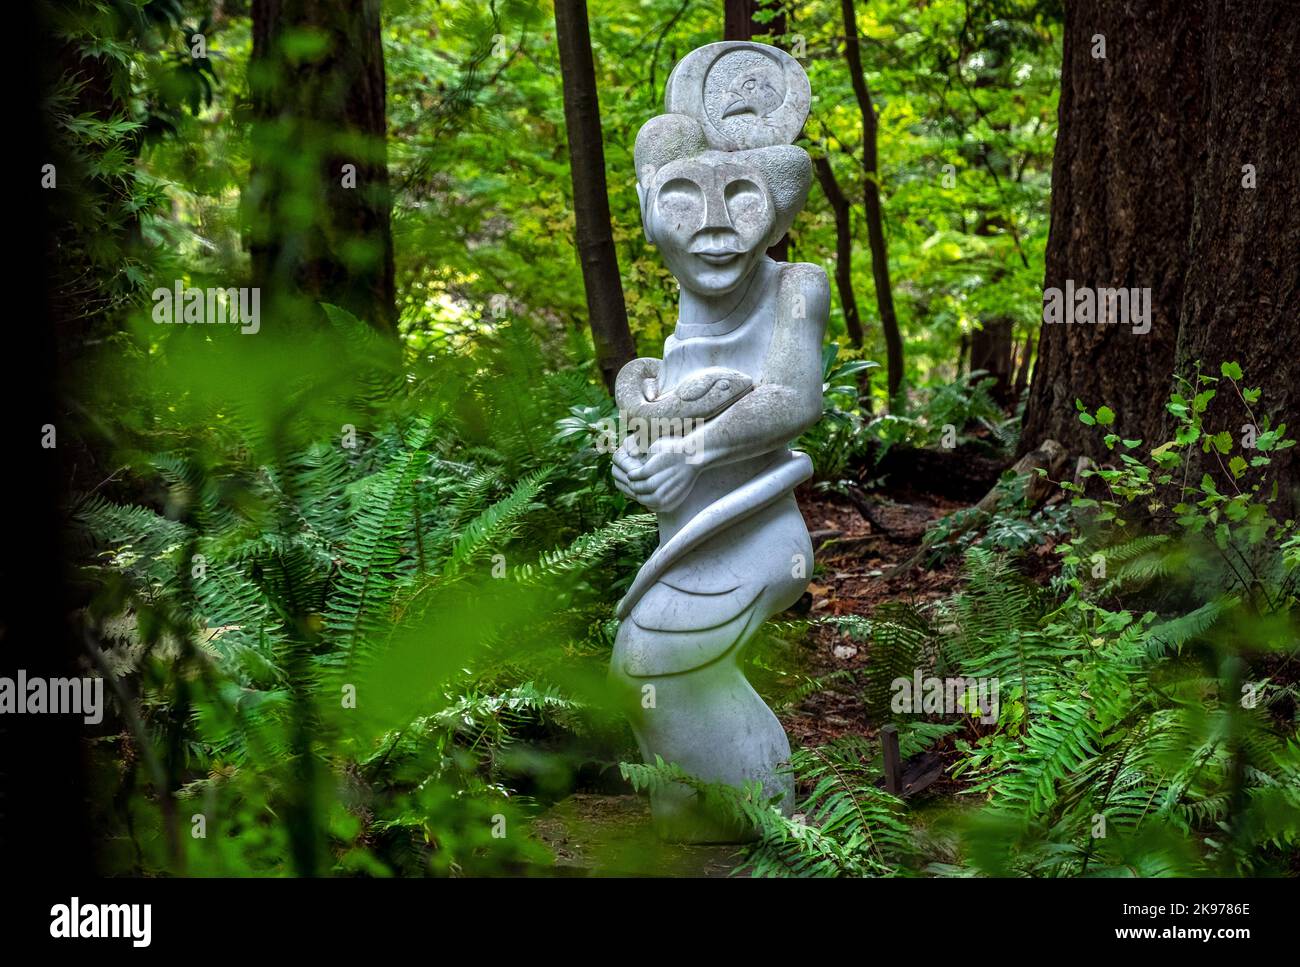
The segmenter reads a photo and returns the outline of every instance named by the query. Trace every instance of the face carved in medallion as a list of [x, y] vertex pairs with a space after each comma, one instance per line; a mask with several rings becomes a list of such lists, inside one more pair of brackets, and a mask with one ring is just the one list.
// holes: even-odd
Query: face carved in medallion
[[780, 68], [770, 61], [765, 61], [754, 68], [738, 74], [726, 89], [726, 97], [721, 117], [726, 118], [748, 113], [760, 119], [767, 118], [783, 104], [786, 96], [785, 85]]

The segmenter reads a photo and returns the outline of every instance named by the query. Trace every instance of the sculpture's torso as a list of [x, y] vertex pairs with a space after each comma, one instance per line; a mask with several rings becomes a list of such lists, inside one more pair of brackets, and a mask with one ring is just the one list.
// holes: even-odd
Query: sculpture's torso
[[[727, 318], [712, 324], [680, 324], [665, 343], [659, 382], [661, 393], [668, 393], [693, 375], [711, 367], [733, 369], [749, 375], [756, 384], [763, 380], [764, 360], [770, 346], [776, 315], [776, 295], [780, 282], [782, 265], [766, 259], [758, 265], [746, 295]], [[701, 509], [755, 476], [771, 461], [774, 450], [757, 456], [703, 470], [693, 490], [680, 507], [660, 516], [660, 540], [667, 540]]]

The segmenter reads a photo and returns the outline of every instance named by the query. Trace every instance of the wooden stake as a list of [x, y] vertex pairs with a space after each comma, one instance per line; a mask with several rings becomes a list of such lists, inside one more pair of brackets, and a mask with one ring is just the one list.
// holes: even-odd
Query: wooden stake
[[901, 795], [902, 787], [900, 750], [897, 726], [888, 723], [881, 730], [880, 735], [883, 751], [885, 790], [891, 794], [897, 796]]

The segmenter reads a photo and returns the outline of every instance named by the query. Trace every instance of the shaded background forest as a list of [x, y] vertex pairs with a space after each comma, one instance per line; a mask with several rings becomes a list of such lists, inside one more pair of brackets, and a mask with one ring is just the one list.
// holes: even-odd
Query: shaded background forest
[[[42, 191], [46, 324], [30, 337], [58, 395], [35, 403], [59, 442], [42, 451], [47, 532], [67, 535], [8, 592], [21, 615], [25, 588], [65, 587], [66, 601], [8, 624], [10, 636], [58, 642], [29, 658], [27, 668], [90, 668], [113, 683], [114, 712], [88, 741], [77, 725], [31, 725], [30, 765], [63, 793], [60, 819], [38, 803], [10, 802], [12, 816], [81, 831], [63, 845], [70, 861], [113, 873], [372, 874], [664, 870], [678, 859], [647, 845], [608, 864], [555, 847], [555, 821], [579, 844], [601, 808], [622, 824], [632, 788], [685, 777], [632, 765], [630, 734], [603, 701], [614, 604], [654, 541], [653, 521], [615, 491], [593, 441], [614, 410], [605, 385], [626, 357], [655, 354], [675, 324], [675, 283], [641, 233], [631, 147], [682, 54], [727, 35], [780, 43], [807, 68], [815, 98], [803, 138], [818, 184], [775, 257], [824, 265], [834, 284], [823, 421], [802, 439], [818, 475], [799, 498], [820, 550], [810, 596], [756, 647], [749, 671], [794, 736], [801, 815], [786, 821], [734, 791], [703, 789], [763, 831], [745, 855], [706, 861], [766, 874], [1078, 874], [1295, 873], [1300, 771], [1295, 715], [1296, 478], [1285, 422], [1294, 420], [1300, 219], [1295, 215], [1299, 37], [1288, 3], [1009, 0], [561, 2], [123, 2], [46, 4], [38, 30]], [[1002, 717], [890, 714], [888, 682], [919, 669], [1003, 680]], [[1152, 288], [1152, 330], [1043, 324], [1043, 290], [1066, 283]], [[180, 286], [260, 288], [261, 330], [157, 325], [153, 291]], [[878, 734], [893, 720], [917, 795], [891, 787]], [[44, 742], [67, 752], [53, 769]]]

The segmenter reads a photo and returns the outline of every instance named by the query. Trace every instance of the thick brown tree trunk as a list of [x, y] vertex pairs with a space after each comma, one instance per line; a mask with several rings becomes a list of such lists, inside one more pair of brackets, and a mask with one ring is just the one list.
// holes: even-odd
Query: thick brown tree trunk
[[724, 40], [750, 40], [757, 36], [781, 37], [787, 30], [787, 12], [782, 0], [724, 0]]
[[876, 114], [863, 69], [853, 0], [842, 0], [841, 7], [846, 38], [845, 53], [853, 89], [859, 106], [863, 128], [864, 207], [867, 225], [878, 311], [885, 340], [888, 396], [891, 409], [897, 408], [904, 370], [903, 344], [893, 302], [879, 188]]
[[[1300, 6], [1281, 0], [1221, 0], [1205, 4], [1205, 43], [1199, 60], [1203, 87], [1199, 103], [1206, 139], [1198, 164], [1192, 167], [1194, 202], [1187, 249], [1176, 366], [1183, 375], [1192, 374], [1199, 359], [1203, 370], [1218, 377], [1223, 360], [1241, 364], [1247, 385], [1263, 389], [1259, 406], [1252, 407], [1254, 422], [1287, 423], [1289, 437], [1300, 431], [1300, 171], [1295, 154], [1300, 142]], [[1300, 463], [1293, 448], [1271, 454], [1270, 477], [1300, 488]], [[1242, 416], [1207, 430], [1229, 430], [1239, 441], [1250, 418], [1240, 403], [1234, 409], [1213, 409], [1224, 423], [1234, 411]], [[1208, 457], [1205, 467], [1228, 493], [1218, 462]], [[1292, 510], [1300, 505], [1293, 492], [1282, 506]], [[1220, 383], [1219, 395], [1236, 396], [1229, 386]]]
[[[1192, 180], [1202, 158], [1204, 132], [1198, 106], [1201, 90], [1201, 4], [1195, 0], [1151, 0], [1139, 4], [1117, 0], [1079, 0], [1066, 8], [1058, 135], [1053, 166], [1051, 225], [1046, 257], [1045, 287], [1063, 289], [1069, 279], [1078, 287], [1151, 287], [1151, 331], [1138, 336], [1131, 325], [1043, 324], [1021, 441], [1024, 452], [1053, 437], [1074, 455], [1105, 456], [1099, 433], [1077, 421], [1076, 398], [1093, 409], [1104, 403], [1119, 413], [1118, 425], [1124, 436], [1154, 441], [1162, 431], [1179, 324], [1193, 206]], [[1105, 37], [1105, 58], [1095, 57], [1097, 34]]]
[[[251, 184], [246, 200], [254, 284], [263, 287], [264, 301], [285, 312], [294, 312], [293, 298], [336, 304], [381, 330], [396, 331], [395, 286], [386, 144], [385, 83], [379, 0], [252, 0], [253, 45], [248, 81], [256, 113]], [[298, 49], [306, 36], [322, 46], [306, 54]]]
[[623, 365], [635, 356], [635, 347], [629, 328], [610, 221], [599, 106], [585, 0], [555, 0], [556, 31], [562, 72], [564, 105], [573, 188], [577, 244], [583, 274], [590, 325], [598, 364], [606, 387], [612, 391], [615, 377]]
[[[1189, 376], [1200, 359], [1203, 371], [1217, 376], [1221, 361], [1240, 362], [1248, 384], [1264, 391], [1254, 420], [1297, 424], [1300, 327], [1300, 173], [1292, 156], [1300, 137], [1300, 20], [1289, 0], [1154, 0], [1140, 5], [1113, 0], [1082, 0], [1067, 6], [1059, 132], [1053, 171], [1053, 200], [1045, 285], [1150, 287], [1152, 294], [1151, 331], [1139, 336], [1131, 325], [1043, 324], [1021, 445], [1025, 450], [1052, 436], [1075, 454], [1105, 457], [1098, 433], [1076, 420], [1074, 400], [1094, 408], [1104, 403], [1117, 412], [1116, 432], [1157, 444], [1172, 432], [1165, 408], [1175, 370]], [[1295, 483], [1294, 449], [1274, 455], [1274, 469]], [[1105, 37], [1105, 59], [1096, 57], [1098, 34]], [[1240, 426], [1206, 428], [1244, 436]], [[1212, 458], [1205, 469], [1221, 475]]]

